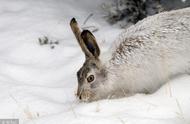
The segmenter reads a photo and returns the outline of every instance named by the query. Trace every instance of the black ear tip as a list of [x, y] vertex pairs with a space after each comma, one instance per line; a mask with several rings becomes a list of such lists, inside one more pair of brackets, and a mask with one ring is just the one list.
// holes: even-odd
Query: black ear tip
[[83, 30], [81, 34], [82, 39], [83, 38], [87, 36], [89, 34], [93, 36], [93, 34], [88, 30]]
[[76, 19], [73, 17], [70, 22], [72, 24], [73, 23], [77, 23]]

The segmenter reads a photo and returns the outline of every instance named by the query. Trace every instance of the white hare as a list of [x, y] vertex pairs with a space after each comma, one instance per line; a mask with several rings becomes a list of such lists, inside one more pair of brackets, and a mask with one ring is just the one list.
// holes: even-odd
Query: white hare
[[190, 8], [186, 8], [184, 9], [161, 13], [147, 18], [139, 22], [135, 25], [130, 27], [123, 32], [115, 42], [114, 47], [107, 53], [111, 53], [111, 57], [102, 57], [107, 59], [101, 59], [100, 54], [100, 50], [97, 43], [95, 38], [90, 31], [84, 30], [82, 34], [75, 19], [73, 18], [70, 23], [72, 30], [76, 37], [78, 42], [82, 49], [85, 55], [86, 59], [83, 65], [77, 73], [78, 83], [78, 88], [77, 95], [82, 101], [86, 101], [88, 102], [96, 100], [108, 98], [111, 96], [116, 96], [116, 97], [132, 95], [136, 93], [151, 93], [155, 91], [163, 84], [173, 77], [180, 75], [185, 73], [190, 74]]

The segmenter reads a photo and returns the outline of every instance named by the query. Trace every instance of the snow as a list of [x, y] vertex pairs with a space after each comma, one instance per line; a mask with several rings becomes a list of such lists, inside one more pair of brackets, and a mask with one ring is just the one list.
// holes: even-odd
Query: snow
[[[85, 124], [89, 123], [96, 124], [104, 123], [115, 124], [147, 124], [151, 123], [158, 124], [189, 124], [190, 122], [190, 76], [186, 75], [176, 78], [165, 85], [155, 93], [150, 95], [140, 94], [126, 98], [115, 99], [111, 100], [102, 100], [90, 103], [85, 103], [79, 102], [75, 95], [77, 86], [76, 73], [84, 61], [84, 56], [76, 41], [74, 36], [70, 29], [69, 24], [70, 18], [75, 17], [81, 25], [87, 16], [92, 13], [94, 14], [88, 21], [86, 25], [94, 25], [100, 29], [94, 33], [103, 52], [107, 50], [114, 40], [122, 30], [115, 26], [111, 26], [104, 21], [101, 6], [105, 0], [57, 0], [0, 0], [0, 86], [0, 119], [5, 118], [19, 118], [21, 124], [50, 124], [54, 123], [61, 124]], [[55, 45], [55, 49], [51, 49], [49, 45], [39, 46], [38, 38], [46, 36], [53, 41], [59, 40], [59, 45]]]

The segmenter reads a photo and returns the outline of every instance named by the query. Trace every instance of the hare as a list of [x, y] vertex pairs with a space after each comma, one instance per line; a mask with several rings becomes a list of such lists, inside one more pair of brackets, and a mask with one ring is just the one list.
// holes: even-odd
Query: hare
[[110, 51], [100, 56], [100, 49], [93, 34], [89, 31], [85, 30], [81, 32], [78, 26], [77, 21], [73, 18], [70, 23], [71, 28], [81, 48], [85, 55], [85, 61], [83, 65], [77, 73], [78, 83], [78, 88], [77, 95], [81, 101], [89, 102], [102, 99], [111, 98], [115, 98], [134, 95], [136, 93], [153, 93], [165, 83], [169, 80], [176, 76], [183, 74], [190, 74], [190, 8], [187, 8], [168, 12], [164, 12], [147, 18], [128, 28], [116, 39]]

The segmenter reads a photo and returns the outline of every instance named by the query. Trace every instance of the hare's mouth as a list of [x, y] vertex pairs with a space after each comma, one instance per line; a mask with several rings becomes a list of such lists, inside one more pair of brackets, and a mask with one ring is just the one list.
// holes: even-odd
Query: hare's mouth
[[93, 101], [95, 94], [89, 91], [85, 91], [81, 92], [78, 96], [79, 100], [83, 101], [84, 102], [89, 102]]

